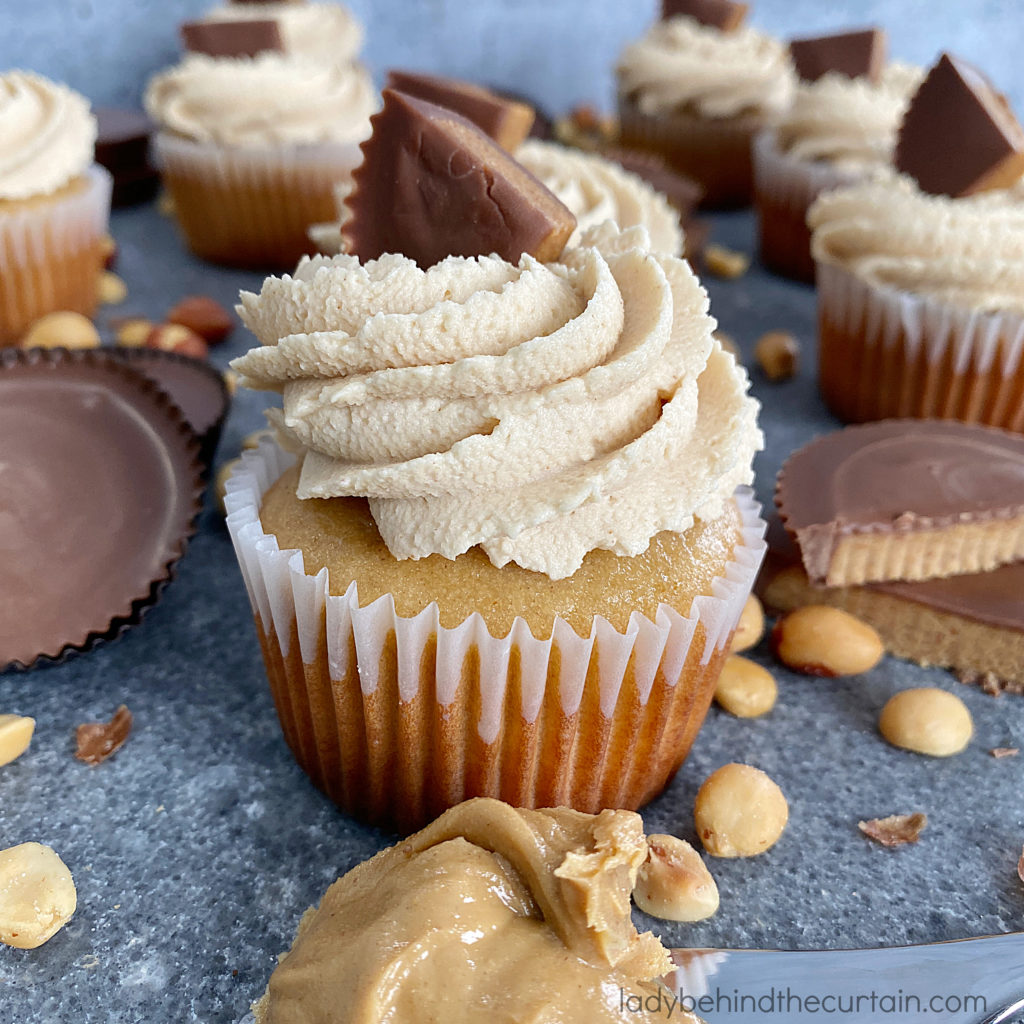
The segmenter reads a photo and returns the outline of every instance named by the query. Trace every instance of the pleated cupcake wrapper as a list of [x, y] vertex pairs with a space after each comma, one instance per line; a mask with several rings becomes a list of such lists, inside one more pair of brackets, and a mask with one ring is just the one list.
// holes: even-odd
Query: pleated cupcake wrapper
[[766, 123], [759, 115], [747, 113], [728, 118], [709, 118], [685, 111], [657, 114], [645, 114], [629, 99], [620, 95], [618, 105], [621, 145], [656, 153], [677, 170], [697, 180], [706, 190], [700, 206], [708, 208], [731, 208], [749, 205], [753, 192], [752, 140]]
[[988, 313], [959, 307], [943, 300], [866, 282], [841, 266], [817, 260], [820, 374], [822, 396], [835, 414], [849, 423], [901, 417], [958, 419], [1024, 432], [1024, 316], [1010, 311]]
[[358, 143], [325, 143], [314, 145], [249, 148], [197, 142], [161, 132], [155, 139], [155, 156], [174, 202], [175, 214], [191, 248], [202, 257], [229, 265], [270, 267], [291, 270], [301, 255], [315, 251], [306, 234], [310, 226], [336, 217], [334, 187], [349, 176], [363, 158]]
[[258, 518], [262, 495], [294, 459], [267, 440], [245, 456], [226, 487], [227, 521], [257, 621], [271, 685], [287, 741], [304, 769], [342, 808], [360, 817], [412, 829], [469, 796], [491, 795], [522, 806], [568, 805], [592, 812], [608, 805], [635, 808], [658, 793], [681, 763], [705, 715], [729, 641], [764, 554], [764, 524], [749, 490], [736, 494], [743, 521], [742, 534], [724, 576], [714, 580], [712, 596], [698, 596], [686, 618], [663, 604], [653, 621], [634, 613], [624, 634], [598, 616], [590, 637], [583, 639], [558, 617], [549, 640], [535, 640], [524, 620], [517, 618], [507, 638], [492, 637], [479, 613], [451, 629], [440, 627], [436, 603], [410, 619], [397, 616], [391, 594], [360, 608], [355, 583], [342, 595], [329, 594], [327, 570], [307, 575], [299, 550], [280, 550], [275, 537], [265, 533]]
[[776, 129], [768, 128], [759, 133], [753, 143], [754, 194], [758, 217], [761, 256], [764, 263], [775, 271], [800, 280], [814, 281], [814, 263], [810, 249], [810, 231], [806, 223], [807, 211], [820, 193], [854, 182], [859, 176], [854, 172], [842, 170], [829, 163], [796, 158], [778, 150]]
[[95, 165], [87, 170], [85, 187], [47, 201], [30, 201], [21, 209], [10, 209], [0, 212], [0, 345], [16, 343], [34, 321], [48, 313], [60, 310], [71, 310], [91, 316], [97, 306], [97, 277], [102, 267], [102, 241], [108, 230], [112, 180], [105, 168]]

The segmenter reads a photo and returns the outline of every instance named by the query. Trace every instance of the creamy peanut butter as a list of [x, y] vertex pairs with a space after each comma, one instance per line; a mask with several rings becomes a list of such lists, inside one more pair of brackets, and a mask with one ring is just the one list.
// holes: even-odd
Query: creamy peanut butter
[[[453, 807], [424, 830], [356, 867], [329, 888], [319, 907], [303, 916], [293, 947], [273, 973], [266, 994], [254, 1008], [258, 1024], [381, 1024], [386, 1021], [444, 1021], [453, 1024], [490, 1024], [496, 1019], [551, 1024], [596, 1024], [662, 1020], [668, 1016], [642, 1009], [644, 998], [657, 993], [655, 979], [672, 968], [668, 954], [652, 933], [637, 934], [630, 917], [630, 896], [648, 849], [638, 814], [608, 809], [595, 816], [566, 809], [518, 810], [498, 800], [480, 798]], [[676, 1006], [670, 1019], [690, 1024], [698, 1020]]]

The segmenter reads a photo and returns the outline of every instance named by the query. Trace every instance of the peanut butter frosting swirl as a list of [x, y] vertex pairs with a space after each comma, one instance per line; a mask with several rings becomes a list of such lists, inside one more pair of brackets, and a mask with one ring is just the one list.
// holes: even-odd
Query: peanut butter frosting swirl
[[746, 25], [727, 33], [682, 15], [655, 23], [642, 38], [625, 47], [617, 67], [620, 92], [635, 103], [644, 114], [668, 114], [680, 111], [694, 111], [707, 118], [726, 118], [745, 113], [758, 113], [771, 121], [791, 104], [797, 78], [785, 44]]
[[678, 256], [683, 252], [683, 235], [678, 216], [666, 198], [638, 176], [597, 155], [538, 140], [527, 140], [516, 150], [515, 158], [544, 183], [576, 217], [578, 227], [568, 244], [576, 245], [585, 231], [610, 220], [623, 229], [639, 226], [647, 228], [653, 251]]
[[215, 58], [202, 54], [190, 54], [178, 65], [153, 77], [145, 93], [146, 111], [162, 128], [193, 140], [239, 146], [359, 141], [370, 134], [369, 119], [379, 103], [367, 71], [359, 64], [328, 64], [270, 51], [251, 58]]
[[0, 75], [0, 200], [17, 200], [57, 191], [85, 172], [92, 164], [97, 127], [88, 102], [84, 97], [65, 86], [31, 72], [13, 70]]
[[527, 255], [515, 266], [496, 257], [450, 258], [424, 271], [400, 254], [362, 264], [348, 255], [305, 259], [292, 277], [268, 278], [259, 295], [243, 292], [239, 312], [262, 344], [233, 363], [249, 386], [281, 390], [284, 410], [273, 416], [277, 428], [305, 454], [298, 491], [299, 498], [366, 495], [384, 542], [397, 559], [437, 554], [452, 558], [478, 544], [498, 567], [511, 561], [556, 579], [573, 574], [588, 551], [599, 547], [623, 555], [637, 555], [662, 530], [685, 531], [696, 518], [716, 517], [737, 486], [751, 481], [751, 459], [760, 442], [755, 402], [746, 395], [746, 377], [712, 337], [707, 297], [686, 262], [650, 251], [646, 232], [639, 228], [622, 233], [607, 224], [592, 230], [556, 264], [543, 265]]
[[226, 3], [213, 9], [202, 20], [211, 22], [262, 20], [276, 20], [279, 26], [285, 52], [291, 55], [329, 63], [347, 64], [358, 55], [364, 40], [363, 27], [347, 8], [340, 4], [277, 0], [273, 2]]
[[994, 190], [959, 199], [923, 193], [913, 180], [890, 171], [880, 171], [868, 181], [819, 196], [807, 216], [813, 232], [812, 247], [816, 259], [843, 267], [873, 285], [907, 291], [980, 312], [1011, 311], [1024, 314], [1024, 182], [1009, 190]]
[[875, 83], [864, 77], [851, 78], [834, 72], [827, 73], [815, 82], [801, 82], [797, 88], [792, 106], [779, 122], [776, 135], [779, 148], [795, 158], [813, 161], [828, 161], [843, 169], [855, 171], [890, 164], [899, 126], [908, 102], [923, 78], [922, 69], [895, 62], [885, 68], [879, 82]]

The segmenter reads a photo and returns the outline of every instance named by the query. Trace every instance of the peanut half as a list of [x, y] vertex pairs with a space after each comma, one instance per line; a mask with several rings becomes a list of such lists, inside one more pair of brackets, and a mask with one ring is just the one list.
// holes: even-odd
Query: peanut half
[[56, 852], [48, 846], [33, 842], [28, 842], [0, 851], [0, 942], [17, 948], [32, 949], [49, 940], [72, 916], [77, 906], [77, 893], [71, 873]]
[[799, 362], [799, 344], [796, 338], [788, 332], [776, 330], [768, 332], [757, 341], [755, 348], [755, 357], [766, 377], [773, 382], [780, 382], [791, 378], [797, 373]]
[[879, 715], [879, 729], [883, 737], [891, 744], [900, 748], [935, 757], [948, 757], [959, 753], [965, 749], [973, 734], [973, 722], [969, 710], [959, 697], [938, 688], [925, 687], [904, 690], [890, 698]]
[[737, 717], [744, 718], [760, 717], [770, 711], [776, 703], [778, 691], [776, 682], [772, 674], [755, 662], [737, 655], [729, 655], [725, 661], [714, 692], [714, 699], [723, 709]]
[[98, 347], [100, 343], [100, 335], [92, 321], [80, 313], [69, 311], [58, 311], [45, 315], [33, 323], [28, 332], [21, 340], [21, 348], [40, 347], [47, 348], [64, 347], [71, 349], [86, 349]]
[[781, 662], [795, 671], [810, 675], [833, 677], [859, 674], [874, 668], [884, 655], [884, 646], [878, 634], [873, 628], [840, 609], [822, 605], [807, 605], [791, 611], [778, 621], [772, 633], [773, 650]]
[[696, 922], [712, 916], [719, 907], [719, 896], [717, 885], [697, 851], [687, 842], [671, 835], [655, 834], [647, 837], [648, 858], [640, 868], [632, 896], [638, 908], [653, 916], [668, 920], [684, 922]]
[[751, 857], [766, 851], [780, 838], [788, 821], [788, 804], [779, 786], [763, 771], [745, 764], [731, 763], [718, 769], [701, 786], [696, 798], [694, 816], [697, 832], [706, 850], [713, 856], [726, 858]]
[[756, 595], [751, 594], [747, 599], [740, 616], [730, 647], [731, 652], [737, 653], [750, 649], [759, 643], [764, 633], [765, 619], [762, 605]]
[[0, 714], [0, 766], [9, 764], [19, 757], [28, 749], [34, 730], [35, 722], [34, 718], [8, 714]]

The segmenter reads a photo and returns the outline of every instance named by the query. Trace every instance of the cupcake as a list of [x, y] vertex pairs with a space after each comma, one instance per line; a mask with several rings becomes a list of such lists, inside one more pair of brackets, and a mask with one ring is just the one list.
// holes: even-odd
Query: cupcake
[[[496, 796], [521, 806], [636, 807], [658, 794], [681, 763], [703, 719], [726, 648], [762, 553], [760, 521], [745, 486], [760, 437], [745, 375], [713, 337], [706, 295], [684, 260], [651, 252], [643, 228], [621, 233], [606, 222], [547, 264], [525, 252], [517, 235], [504, 253], [424, 259], [423, 246], [463, 252], [499, 198], [495, 230], [517, 221], [531, 232], [540, 209], [537, 182], [467, 121], [439, 108], [388, 92], [350, 202], [353, 254], [302, 260], [292, 277], [267, 279], [259, 294], [243, 293], [240, 313], [261, 344], [233, 364], [247, 385], [282, 392], [284, 409], [270, 414], [286, 450], [269, 443], [246, 456], [227, 487], [228, 523], [247, 582], [274, 697], [288, 744], [313, 780], [352, 815], [409, 829], [471, 795]], [[384, 138], [399, 112], [432, 120], [408, 128], [429, 166], [416, 168], [417, 191], [432, 200], [416, 214], [404, 184], [382, 157], [405, 150], [405, 139]], [[396, 237], [405, 232], [408, 252], [372, 256], [376, 236]], [[461, 217], [454, 217], [454, 190], [466, 194]], [[482, 225], [480, 251], [495, 249]]]
[[[814, 267], [806, 218], [810, 205], [821, 192], [864, 179], [879, 167], [890, 166], [898, 128], [907, 104], [924, 74], [917, 68], [896, 62], [883, 63], [884, 36], [877, 30], [793, 42], [794, 59], [801, 76], [792, 105], [775, 127], [763, 130], [754, 142], [754, 176], [761, 258], [767, 267], [787, 277], [814, 282]], [[812, 52], [826, 55], [825, 68], [818, 61], [807, 67]], [[846, 64], [841, 59], [853, 48], [860, 59]]]
[[705, 191], [703, 205], [715, 208], [741, 207], [750, 204], [753, 186], [751, 145], [758, 131], [774, 124], [790, 105], [795, 87], [795, 74], [784, 43], [741, 24], [745, 6], [717, 0], [710, 2], [665, 2], [662, 16], [641, 39], [626, 46], [617, 65], [620, 144], [660, 155], [669, 165], [698, 181]]
[[109, 174], [92, 161], [97, 128], [86, 99], [66, 87], [29, 72], [15, 70], [0, 74], [0, 346], [16, 343], [35, 320], [52, 311], [71, 310], [91, 316], [97, 304], [97, 280], [103, 265], [103, 244], [109, 220], [111, 181]]
[[880, 172], [869, 181], [821, 195], [808, 213], [819, 295], [819, 367], [821, 392], [832, 411], [844, 421], [856, 422], [898, 417], [949, 418], [1024, 431], [1024, 146], [1024, 133], [1004, 102], [978, 72], [954, 58], [943, 56], [912, 99], [901, 129], [893, 170]]
[[290, 269], [301, 255], [314, 251], [307, 236], [309, 226], [334, 216], [333, 187], [347, 179], [360, 159], [359, 144], [369, 133], [369, 118], [379, 101], [365, 68], [355, 63], [326, 63], [276, 50], [264, 50], [252, 56], [215, 56], [192, 52], [178, 65], [153, 77], [145, 94], [145, 107], [160, 129], [153, 148], [188, 246], [200, 257], [226, 265]]

